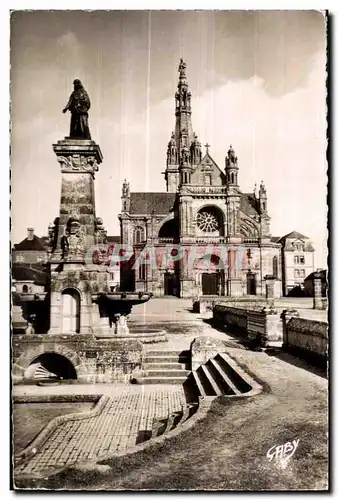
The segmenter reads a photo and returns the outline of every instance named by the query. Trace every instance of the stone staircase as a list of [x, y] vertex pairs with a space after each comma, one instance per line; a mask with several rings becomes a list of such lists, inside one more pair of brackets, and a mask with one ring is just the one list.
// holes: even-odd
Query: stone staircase
[[183, 384], [186, 380], [191, 371], [190, 368], [191, 363], [190, 358], [190, 351], [180, 351], [150, 350], [145, 353], [143, 362], [144, 376], [136, 379], [135, 381], [140, 384]]
[[182, 407], [181, 411], [174, 412], [165, 418], [157, 418], [153, 420], [152, 432], [151, 437], [153, 438], [161, 435], [176, 428], [177, 426], [183, 424], [187, 420], [193, 415], [195, 414], [198, 409], [198, 403], [190, 403]]
[[205, 364], [201, 365], [189, 375], [188, 380], [197, 388], [197, 395], [202, 397], [226, 395], [227, 396], [238, 396], [249, 395], [253, 390], [260, 391], [261, 387], [238, 366], [236, 362], [225, 353], [219, 353], [213, 358], [208, 360]]

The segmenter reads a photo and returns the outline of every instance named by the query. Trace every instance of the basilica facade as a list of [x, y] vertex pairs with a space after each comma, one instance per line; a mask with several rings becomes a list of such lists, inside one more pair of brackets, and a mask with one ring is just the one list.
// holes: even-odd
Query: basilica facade
[[122, 207], [119, 215], [122, 245], [132, 249], [132, 257], [127, 261], [121, 263], [121, 290], [151, 291], [155, 296], [174, 295], [181, 297], [192, 297], [200, 295], [236, 296], [265, 294], [265, 275], [274, 276], [276, 281], [275, 290], [278, 296], [281, 292], [281, 244], [271, 237], [266, 187], [261, 183], [258, 192], [242, 193], [239, 186], [239, 161], [232, 145], [228, 150], [221, 168], [210, 155], [210, 146], [206, 143], [204, 154], [200, 142], [192, 127], [191, 112], [191, 95], [186, 74], [186, 64], [181, 60], [179, 67], [179, 77], [177, 90], [175, 94], [175, 128], [168, 143], [165, 176], [166, 192], [131, 192], [129, 181], [124, 181], [122, 188]]

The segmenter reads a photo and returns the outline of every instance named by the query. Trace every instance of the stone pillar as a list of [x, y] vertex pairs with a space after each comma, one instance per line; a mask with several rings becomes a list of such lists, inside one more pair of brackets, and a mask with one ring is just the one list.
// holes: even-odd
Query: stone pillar
[[272, 275], [266, 275], [264, 279], [265, 279], [266, 285], [266, 298], [269, 305], [273, 307], [274, 306], [275, 292], [275, 277]]
[[93, 254], [93, 249], [97, 245], [102, 234], [102, 221], [96, 217], [94, 185], [95, 174], [98, 170], [98, 166], [102, 161], [102, 154], [99, 146], [93, 140], [74, 139], [66, 138], [52, 145], [61, 169], [61, 190], [59, 215], [53, 227], [53, 239], [55, 243], [50, 255], [51, 279], [50, 329], [48, 333], [53, 334], [72, 334], [62, 324], [63, 306], [63, 290], [68, 289], [73, 290], [79, 301], [77, 306], [79, 321], [76, 331], [82, 334], [91, 334], [95, 323], [93, 311], [92, 293], [107, 292], [109, 279], [108, 262], [94, 263], [88, 260], [88, 256]]
[[238, 276], [238, 270], [237, 268], [238, 264], [237, 260], [238, 256], [237, 257], [238, 248], [234, 247], [228, 251], [228, 269], [227, 292], [227, 296], [243, 296], [242, 281]]
[[288, 324], [289, 320], [293, 317], [299, 317], [299, 314], [297, 310], [293, 309], [287, 309], [283, 310], [280, 317], [281, 317], [282, 321], [283, 339], [283, 343], [282, 345], [283, 349], [287, 350], [288, 344]]
[[313, 300], [313, 309], [323, 309], [322, 290], [322, 283], [320, 270], [318, 269], [315, 273], [314, 271], [313, 284], [314, 293]]

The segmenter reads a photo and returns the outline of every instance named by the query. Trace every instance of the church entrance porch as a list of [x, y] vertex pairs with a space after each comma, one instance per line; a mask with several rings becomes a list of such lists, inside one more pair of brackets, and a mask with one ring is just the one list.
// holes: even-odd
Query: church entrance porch
[[213, 295], [225, 295], [225, 273], [222, 261], [217, 255], [207, 255], [196, 260], [194, 265], [195, 281], [197, 289], [196, 292], [206, 296]]

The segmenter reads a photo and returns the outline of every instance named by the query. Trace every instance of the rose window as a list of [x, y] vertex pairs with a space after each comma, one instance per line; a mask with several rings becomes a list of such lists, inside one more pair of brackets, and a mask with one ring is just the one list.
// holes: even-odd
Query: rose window
[[217, 231], [219, 228], [219, 222], [216, 216], [212, 213], [210, 211], [204, 210], [205, 211], [200, 211], [197, 215], [197, 226], [204, 232], [211, 233]]

